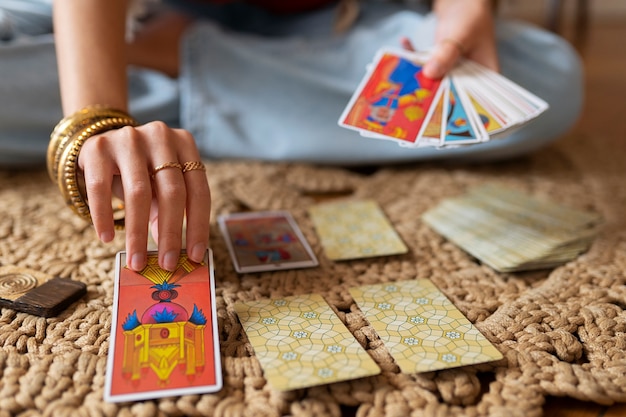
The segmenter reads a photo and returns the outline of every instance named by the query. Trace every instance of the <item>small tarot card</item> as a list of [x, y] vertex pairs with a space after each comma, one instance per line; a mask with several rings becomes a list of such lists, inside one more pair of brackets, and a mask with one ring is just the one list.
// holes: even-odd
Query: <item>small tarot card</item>
[[126, 252], [117, 253], [112, 322], [104, 397], [107, 402], [135, 401], [162, 397], [216, 392], [222, 388], [221, 364], [218, 334], [212, 255], [209, 250], [203, 263], [196, 263], [187, 258], [186, 253], [182, 253], [175, 271], [167, 271], [159, 268], [157, 252], [148, 253], [148, 264], [141, 272], [135, 272], [126, 266]]
[[282, 391], [304, 388], [379, 374], [381, 370], [342, 322], [320, 294], [309, 294], [282, 298], [240, 302], [235, 304], [235, 309], [268, 381], [276, 389]]
[[402, 254], [407, 253], [408, 249], [378, 204], [372, 200], [353, 201], [349, 200], [341, 200], [315, 205], [309, 208], [309, 212], [327, 257], [332, 260], [345, 260]]
[[459, 88], [463, 90], [467, 96], [471, 105], [478, 116], [482, 125], [488, 134], [491, 136], [495, 135], [502, 131], [506, 128], [505, 122], [499, 113], [498, 108], [491, 105], [491, 103], [481, 101], [479, 96], [470, 91], [459, 84]]
[[425, 372], [494, 361], [502, 359], [502, 355], [429, 279], [414, 280], [370, 285], [348, 289], [354, 300], [377, 333], [403, 372], [408, 373]]
[[398, 50], [384, 50], [379, 52], [344, 111], [339, 120], [339, 125], [344, 127], [362, 132], [364, 136], [392, 140], [402, 143], [414, 144], [422, 131], [426, 126], [425, 122], [433, 110], [433, 103], [437, 97], [441, 81], [427, 78], [422, 74], [422, 67], [426, 58], [421, 54]]
[[229, 250], [236, 271], [242, 273], [313, 267], [318, 265], [318, 261], [310, 246], [290, 213], [286, 211], [268, 211], [264, 212], [245, 212], [219, 216], [218, 221], [220, 228]]
[[448, 84], [449, 86], [446, 97], [448, 101], [446, 125], [445, 130], [442, 134], [442, 145], [452, 145], [476, 143], [482, 142], [488, 140], [488, 135], [475, 110], [462, 89], [457, 87], [457, 84], [452, 78]]
[[[445, 131], [447, 120], [445, 116], [448, 112], [449, 101], [446, 99], [449, 89], [449, 80], [445, 77], [442, 81], [440, 88], [440, 92], [433, 103], [433, 110], [430, 115], [429, 119], [427, 119], [425, 128], [416, 142], [418, 146], [440, 146]], [[413, 144], [407, 144], [407, 145], [413, 146]]]

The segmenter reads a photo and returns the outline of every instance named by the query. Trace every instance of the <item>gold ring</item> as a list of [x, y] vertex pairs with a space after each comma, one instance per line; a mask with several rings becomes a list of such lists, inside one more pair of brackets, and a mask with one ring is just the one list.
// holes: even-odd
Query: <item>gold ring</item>
[[464, 55], [465, 51], [465, 49], [463, 45], [458, 41], [452, 38], [445, 38], [441, 40], [440, 43], [449, 43], [454, 46], [458, 50], [461, 55]]
[[170, 162], [167, 162], [157, 166], [153, 170], [152, 176], [154, 177], [157, 172], [164, 169], [171, 168], [176, 168], [182, 170], [182, 166], [179, 162], [175, 162], [174, 161]]
[[200, 161], [188, 161], [183, 164], [182, 172], [185, 173], [189, 171], [196, 170], [206, 171], [206, 168], [204, 164]]

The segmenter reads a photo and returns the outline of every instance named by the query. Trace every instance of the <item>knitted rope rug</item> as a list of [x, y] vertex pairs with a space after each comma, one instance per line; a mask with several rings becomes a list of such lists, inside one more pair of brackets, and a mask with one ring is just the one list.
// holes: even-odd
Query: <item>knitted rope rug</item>
[[[224, 242], [214, 220], [211, 241], [216, 268], [218, 320], [225, 387], [217, 394], [187, 396], [132, 403], [109, 404], [102, 401], [111, 319], [115, 252], [123, 249], [123, 234], [108, 246], [97, 242], [93, 230], [70, 212], [44, 172], [0, 172], [0, 266], [17, 266], [77, 280], [87, 284], [88, 294], [56, 317], [45, 319], [2, 308], [0, 318], [0, 416], [313, 416], [355, 415], [361, 417], [392, 416], [540, 416], [546, 395], [564, 396], [606, 404], [626, 401], [626, 226], [623, 213], [626, 197], [624, 164], [610, 157], [610, 147], [575, 137], [524, 159], [489, 165], [422, 164], [381, 168], [367, 172], [295, 164], [234, 162], [210, 162], [207, 167], [213, 195], [213, 220], [219, 214], [244, 210], [284, 209], [291, 211], [321, 261], [318, 268], [240, 275], [234, 271]], [[552, 270], [510, 274], [495, 273], [421, 223], [420, 215], [443, 199], [460, 194], [468, 188], [493, 181], [577, 208], [602, 213], [607, 224], [588, 252], [573, 261]], [[378, 376], [282, 393], [269, 387], [234, 311], [235, 301], [311, 293], [321, 294], [384, 371]], [[416, 279], [430, 278], [505, 356], [498, 362], [422, 374], [403, 374], [353, 301], [347, 289], [359, 285]], [[406, 255], [345, 262], [327, 261], [306, 211], [319, 196], [348, 195], [376, 200], [411, 250]]]

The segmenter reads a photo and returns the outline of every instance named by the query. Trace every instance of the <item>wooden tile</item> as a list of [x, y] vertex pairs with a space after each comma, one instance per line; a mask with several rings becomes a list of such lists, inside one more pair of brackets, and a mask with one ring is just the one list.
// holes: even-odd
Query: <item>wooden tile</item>
[[74, 302], [86, 294], [86, 285], [81, 282], [57, 277], [53, 278], [39, 271], [16, 267], [4, 266], [0, 268], [0, 307], [7, 308], [43, 317], [51, 317], [57, 315]]

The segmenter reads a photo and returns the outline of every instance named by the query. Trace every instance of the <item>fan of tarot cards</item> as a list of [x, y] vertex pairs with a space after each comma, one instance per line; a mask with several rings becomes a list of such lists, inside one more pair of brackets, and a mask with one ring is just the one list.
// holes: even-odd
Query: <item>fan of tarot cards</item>
[[548, 108], [548, 103], [505, 77], [470, 60], [463, 60], [443, 79], [429, 79], [423, 75], [422, 68], [428, 58], [428, 54], [401, 50], [383, 49], [378, 52], [339, 120], [340, 126], [355, 130], [365, 137], [396, 141], [399, 145], [407, 147], [431, 146], [445, 148], [481, 143], [500, 137], [536, 117]]

